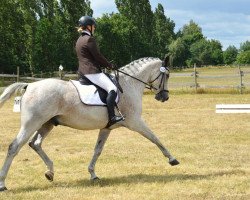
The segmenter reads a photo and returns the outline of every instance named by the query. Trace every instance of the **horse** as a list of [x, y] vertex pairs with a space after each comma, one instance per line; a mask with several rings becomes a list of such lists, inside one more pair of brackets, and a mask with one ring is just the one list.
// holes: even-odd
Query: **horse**
[[5, 180], [10, 167], [13, 160], [24, 144], [28, 143], [31, 148], [41, 157], [47, 168], [45, 176], [49, 181], [53, 181], [54, 173], [53, 162], [47, 155], [42, 148], [42, 143], [54, 126], [59, 125], [65, 126], [81, 130], [90, 130], [99, 129], [99, 133], [92, 159], [88, 167], [88, 171], [90, 174], [90, 179], [93, 180], [99, 179], [95, 172], [95, 165], [112, 130], [121, 127], [125, 127], [140, 134], [155, 144], [162, 151], [163, 155], [169, 159], [169, 164], [173, 166], [179, 164], [176, 158], [172, 156], [168, 150], [148, 127], [141, 117], [142, 113], [142, 98], [144, 91], [147, 86], [155, 93], [155, 98], [159, 101], [164, 102], [168, 100], [169, 96], [168, 85], [169, 73], [168, 63], [169, 59], [167, 58], [163, 61], [158, 58], [145, 58], [134, 61], [119, 69], [120, 74], [119, 79], [120, 84], [125, 92], [120, 94], [120, 99], [118, 104], [120, 112], [127, 116], [125, 120], [115, 124], [107, 129], [108, 115], [106, 106], [89, 106], [82, 103], [76, 90], [71, 82], [57, 79], [46, 79], [31, 83], [15, 83], [6, 88], [0, 97], [0, 107], [17, 91], [23, 91], [21, 103], [21, 124], [19, 132], [16, 137], [9, 146], [6, 158], [0, 172], [0, 191], [8, 190], [5, 185]]

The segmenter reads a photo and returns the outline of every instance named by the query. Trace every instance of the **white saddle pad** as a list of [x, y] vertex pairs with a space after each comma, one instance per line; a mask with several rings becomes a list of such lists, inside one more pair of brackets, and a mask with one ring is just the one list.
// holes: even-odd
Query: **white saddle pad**
[[[107, 105], [101, 101], [99, 94], [97, 91], [97, 88], [93, 85], [82, 85], [79, 81], [71, 80], [70, 80], [72, 84], [76, 87], [77, 90], [80, 98], [83, 103], [89, 105], [101, 105], [99, 106]], [[118, 103], [119, 98], [117, 94], [116, 102]]]

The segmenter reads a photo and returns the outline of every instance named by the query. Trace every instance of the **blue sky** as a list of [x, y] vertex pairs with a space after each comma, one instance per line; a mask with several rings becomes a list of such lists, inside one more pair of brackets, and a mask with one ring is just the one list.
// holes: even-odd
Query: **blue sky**
[[[165, 15], [174, 21], [176, 25], [175, 30], [177, 31], [182, 28], [184, 24], [188, 24], [191, 19], [195, 21], [202, 29], [204, 36], [210, 39], [215, 39], [220, 41], [223, 46], [224, 51], [229, 45], [233, 45], [239, 48], [240, 44], [248, 40], [250, 41], [250, 0], [150, 0], [153, 12], [159, 3], [161, 3], [165, 9]], [[91, 6], [94, 11], [94, 17], [100, 17], [104, 13], [117, 12], [116, 6], [113, 0], [91, 0]]]

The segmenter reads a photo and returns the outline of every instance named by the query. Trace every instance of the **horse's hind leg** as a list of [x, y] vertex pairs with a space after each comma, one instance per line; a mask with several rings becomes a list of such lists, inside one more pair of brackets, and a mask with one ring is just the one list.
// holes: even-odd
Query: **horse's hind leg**
[[22, 126], [18, 134], [11, 144], [9, 146], [7, 155], [1, 170], [0, 173], [0, 191], [3, 191], [7, 189], [5, 186], [5, 180], [10, 167], [12, 162], [14, 158], [18, 153], [24, 144], [27, 143], [28, 140], [33, 133], [37, 130], [35, 125], [37, 125], [38, 128], [39, 126], [40, 125], [32, 123], [32, 126]]
[[93, 157], [89, 165], [88, 170], [91, 176], [91, 180], [93, 180], [100, 179], [96, 176], [95, 171], [95, 165], [98, 158], [100, 156], [104, 146], [105, 142], [106, 142], [111, 130], [109, 129], [101, 129], [99, 133], [99, 134], [96, 144]]
[[47, 155], [43, 150], [41, 146], [43, 141], [45, 138], [53, 128], [54, 125], [49, 121], [43, 125], [33, 136], [31, 140], [29, 142], [29, 146], [39, 155], [46, 165], [48, 170], [45, 172], [45, 176], [49, 181], [53, 181], [54, 173], [53, 163]]

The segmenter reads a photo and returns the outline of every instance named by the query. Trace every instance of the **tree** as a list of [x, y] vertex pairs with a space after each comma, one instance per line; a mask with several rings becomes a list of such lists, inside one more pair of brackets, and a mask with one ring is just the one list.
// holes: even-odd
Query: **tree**
[[178, 38], [174, 41], [172, 41], [172, 42], [169, 46], [169, 52], [172, 57], [173, 60], [171, 61], [173, 62], [172, 65], [175, 66], [184, 66], [186, 65], [185, 61], [187, 60], [188, 50], [189, 52], [188, 48], [185, 43], [182, 39], [183, 38]]
[[25, 66], [25, 48], [23, 48], [25, 39], [24, 34], [25, 33], [24, 26], [25, 25], [23, 16], [20, 7], [20, 2], [13, 0], [2, 0], [0, 6], [0, 31], [1, 35], [0, 40], [0, 72], [11, 73], [16, 71], [16, 66], [20, 66], [22, 71]]
[[237, 59], [237, 63], [240, 64], [250, 64], [250, 50], [246, 50], [248, 51], [243, 51], [238, 54]]
[[181, 33], [181, 36], [186, 43], [186, 44], [190, 46], [194, 43], [204, 38], [202, 31], [202, 30], [192, 19], [189, 23], [189, 24], [183, 26]]
[[217, 40], [213, 40], [213, 39], [209, 41], [209, 43], [211, 50], [211, 63], [209, 64], [215, 65], [222, 64], [223, 62], [223, 54], [222, 47], [221, 43]]
[[25, 29], [25, 39], [24, 44], [25, 48], [26, 60], [27, 66], [29, 69], [32, 75], [33, 75], [34, 69], [34, 62], [35, 48], [34, 50], [35, 44], [35, 37], [37, 25], [37, 16], [41, 16], [42, 11], [38, 4], [37, 0], [32, 0], [28, 1], [24, 0], [21, 0], [20, 2], [23, 15], [25, 23], [24, 27]]
[[236, 60], [238, 52], [237, 48], [234, 46], [229, 46], [223, 53], [223, 55], [224, 63], [229, 65], [230, 64], [234, 63]]
[[240, 45], [240, 51], [249, 51], [250, 49], [250, 41], [247, 41], [243, 43]]
[[45, 71], [53, 71], [57, 70], [59, 65], [62, 64], [65, 70], [76, 70], [77, 62], [76, 54], [74, 49], [76, 41], [79, 35], [76, 30], [77, 23], [79, 18], [83, 15], [92, 15], [93, 12], [90, 7], [90, 2], [87, 0], [86, 1], [78, 0], [74, 1], [62, 0], [60, 2], [56, 0], [43, 0], [37, 5], [40, 5], [42, 12], [37, 12], [37, 21], [34, 39], [34, 52], [33, 58], [34, 72]]
[[100, 45], [101, 52], [110, 60], [112, 60], [119, 66], [126, 64], [130, 61], [134, 60], [142, 56], [143, 49], [140, 49], [144, 46], [142, 45], [138, 34], [133, 34], [139, 30], [135, 27], [131, 21], [124, 16], [120, 14], [112, 14], [110, 15], [103, 15], [102, 18], [97, 19], [98, 24], [98, 28], [97, 28], [95, 33]]
[[174, 30], [175, 24], [174, 22], [165, 16], [163, 5], [159, 4], [155, 11], [154, 15], [155, 27], [156, 43], [155, 47], [156, 47], [155, 51], [155, 55], [158, 57], [163, 58], [165, 54], [167, 54], [169, 50], [168, 47], [170, 43], [171, 43], [175, 36]]
[[222, 46], [219, 41], [213, 40], [207, 40], [204, 38], [192, 44], [190, 48], [191, 56], [190, 63], [193, 64], [195, 63], [199, 65], [213, 65], [222, 64], [223, 60], [223, 57]]
[[238, 64], [250, 64], [250, 41], [247, 41], [243, 43], [240, 46], [240, 50], [238, 56], [237, 54], [237, 59], [236, 59]]
[[154, 27], [154, 15], [151, 9], [151, 6], [149, 0], [116, 0], [115, 2], [119, 11], [121, 15], [125, 16], [129, 21], [131, 21], [136, 28], [136, 32], [133, 33], [140, 36], [141, 43], [140, 41], [137, 46], [140, 44], [144, 45], [140, 47], [139, 48], [138, 50], [142, 50], [141, 54], [144, 56], [151, 56], [154, 51], [151, 44], [153, 44], [154, 38], [154, 31], [153, 33]]
[[196, 63], [198, 65], [207, 65], [211, 63], [211, 49], [209, 45], [209, 42], [203, 38], [203, 39], [200, 40], [192, 44], [190, 48], [191, 56], [191, 58], [189, 60], [190, 64], [192, 64]]
[[[185, 61], [185, 65], [191, 66], [191, 65], [196, 62], [199, 63], [203, 62], [201, 60], [201, 55], [198, 55], [202, 49], [204, 54], [202, 56], [205, 58], [204, 45], [201, 40], [205, 39], [202, 33], [202, 30], [195, 22], [191, 20], [189, 23], [189, 24], [183, 26], [183, 27], [177, 34], [178, 38], [181, 38], [182, 43], [184, 43], [185, 49], [186, 50], [181, 53], [185, 52], [185, 55], [178, 56], [176, 53], [175, 57], [185, 57], [186, 61]], [[180, 63], [183, 63], [184, 65], [183, 61]]]

